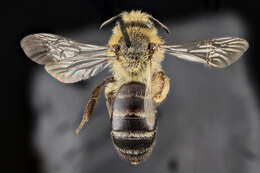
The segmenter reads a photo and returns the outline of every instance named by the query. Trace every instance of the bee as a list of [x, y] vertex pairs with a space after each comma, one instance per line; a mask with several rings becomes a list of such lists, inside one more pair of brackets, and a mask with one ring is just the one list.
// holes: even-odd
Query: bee
[[48, 73], [55, 78], [64, 83], [73, 83], [90, 78], [107, 68], [111, 70], [112, 76], [105, 79], [95, 87], [91, 95], [88, 103], [83, 114], [82, 120], [75, 132], [77, 136], [85, 124], [91, 117], [92, 112], [100, 94], [104, 87], [107, 108], [111, 122], [111, 135], [114, 146], [121, 157], [127, 160], [134, 165], [139, 164], [149, 156], [154, 148], [157, 129], [157, 120], [156, 109], [166, 98], [170, 88], [170, 80], [162, 68], [161, 63], [164, 59], [165, 54], [171, 55], [175, 57], [193, 62], [205, 64], [211, 67], [222, 68], [226, 67], [237, 61], [244, 52], [248, 49], [249, 45], [247, 41], [241, 38], [229, 37], [224, 37], [181, 44], [165, 44], [164, 40], [158, 35], [156, 26], [159, 26], [169, 34], [169, 29], [158, 20], [146, 13], [139, 11], [133, 11], [129, 12], [123, 12], [111, 18], [103, 23], [100, 27], [100, 29], [113, 22], [116, 23], [112, 31], [112, 34], [106, 46], [100, 46], [82, 43], [58, 35], [42, 33], [29, 35], [22, 39], [21, 46], [28, 57], [37, 63], [43, 65]]

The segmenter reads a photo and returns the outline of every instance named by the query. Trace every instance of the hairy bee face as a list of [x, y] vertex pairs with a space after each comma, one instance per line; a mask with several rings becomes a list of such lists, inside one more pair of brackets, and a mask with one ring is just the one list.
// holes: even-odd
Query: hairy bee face
[[153, 57], [155, 45], [150, 38], [135, 28], [130, 28], [129, 30], [128, 28], [129, 41], [130, 45], [129, 43], [128, 45], [126, 40], [123, 36], [113, 45], [115, 53], [118, 59], [117, 60], [121, 67], [130, 74], [134, 74], [135, 75], [140, 72], [143, 72], [146, 68], [147, 64], [147, 60]]
[[130, 35], [131, 44], [128, 48], [124, 39], [122, 37], [119, 41], [119, 44], [118, 44], [120, 51], [119, 49], [119, 54], [123, 56], [125, 59], [132, 60], [139, 60], [146, 57], [148, 55], [149, 51], [148, 47], [149, 43], [149, 39], [143, 35], [141, 34], [134, 34]]

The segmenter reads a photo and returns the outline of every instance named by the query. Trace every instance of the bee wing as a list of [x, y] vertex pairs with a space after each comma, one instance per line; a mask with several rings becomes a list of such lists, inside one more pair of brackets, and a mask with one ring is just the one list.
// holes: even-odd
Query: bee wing
[[185, 60], [206, 64], [208, 64], [213, 67], [222, 68], [223, 68], [230, 65], [239, 59], [248, 48], [249, 46], [248, 42], [245, 40], [240, 38], [230, 37], [220, 37], [222, 38], [217, 38], [208, 40], [200, 41], [195, 41], [190, 43], [174, 45], [161, 45], [160, 47], [164, 50], [166, 54], [169, 54]]
[[144, 102], [144, 109], [146, 116], [147, 123], [152, 125], [152, 124], [156, 123], [154, 122], [155, 120], [154, 116], [155, 116], [154, 112], [155, 108], [154, 110], [154, 104], [152, 96], [152, 78], [151, 67], [152, 65], [150, 60], [147, 66], [147, 73], [146, 86]]
[[27, 36], [21, 40], [21, 46], [28, 57], [32, 60], [39, 64], [45, 65], [45, 70], [49, 73], [55, 78], [64, 83], [73, 83], [78, 81], [87, 79], [95, 75], [103, 70], [110, 65], [109, 58], [114, 58], [106, 56], [107, 47], [80, 43], [67, 38], [62, 37], [57, 35], [41, 33], [42, 34], [33, 34]]

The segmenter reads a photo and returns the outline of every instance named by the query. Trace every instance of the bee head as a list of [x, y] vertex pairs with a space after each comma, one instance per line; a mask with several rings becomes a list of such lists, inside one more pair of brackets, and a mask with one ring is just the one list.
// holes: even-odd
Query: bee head
[[118, 51], [118, 54], [121, 55], [127, 59], [132, 60], [140, 60], [140, 58], [144, 57], [149, 54], [150, 50], [148, 49], [150, 48], [149, 43], [149, 39], [140, 33], [129, 33], [130, 46], [129, 46], [127, 41], [125, 41], [124, 37], [121, 38], [116, 46], [116, 51]]
[[124, 23], [122, 21], [118, 22], [118, 27], [122, 33], [122, 35], [118, 41], [117, 44], [113, 45], [115, 53], [122, 56], [123, 57], [127, 60], [141, 60], [141, 59], [145, 60], [153, 55], [156, 45], [155, 43], [152, 43], [150, 37], [141, 32], [140, 33], [140, 28], [132, 27], [130, 27], [126, 28]]
[[[170, 32], [167, 27], [147, 13], [144, 13], [140, 11], [132, 11], [130, 12], [123, 12], [118, 15], [111, 18], [103, 23], [100, 27], [100, 29], [111, 22], [116, 21], [116, 26], [113, 31], [113, 36], [109, 44], [114, 47], [114, 52], [119, 55], [122, 55], [124, 58], [132, 60], [138, 60], [143, 57], [147, 57], [153, 53], [154, 45], [152, 40], [151, 42], [151, 38], [155, 38], [156, 42], [161, 42], [157, 35], [157, 31], [153, 24], [157, 24], [160, 26], [168, 33]], [[145, 34], [142, 33], [144, 30]]]

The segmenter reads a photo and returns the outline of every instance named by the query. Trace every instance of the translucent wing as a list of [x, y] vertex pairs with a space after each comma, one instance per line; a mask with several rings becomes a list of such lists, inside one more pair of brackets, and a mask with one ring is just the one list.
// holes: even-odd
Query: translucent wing
[[163, 49], [164, 49], [165, 53], [172, 55], [185, 60], [201, 63], [208, 64], [213, 67], [222, 68], [230, 65], [239, 59], [248, 48], [249, 46], [248, 42], [245, 40], [240, 38], [228, 37], [223, 37], [221, 38], [217, 38], [209, 40], [191, 42], [191, 43], [175, 45], [163, 45], [159, 46]]
[[151, 60], [150, 60], [147, 66], [147, 72], [146, 87], [145, 94], [144, 105], [144, 109], [146, 116], [146, 120], [148, 121], [146, 121], [149, 125], [153, 125], [155, 122], [155, 117], [154, 117], [155, 115], [154, 110], [155, 112], [154, 105], [154, 104], [152, 96], [152, 76], [151, 69], [152, 63], [151, 65]]
[[108, 59], [114, 57], [109, 57], [106, 55], [107, 47], [80, 43], [57, 35], [51, 34], [47, 34], [43, 33], [41, 34], [37, 34], [29, 35], [22, 39], [21, 46], [28, 57], [32, 60], [39, 64], [44, 64], [47, 72], [60, 81], [64, 83], [73, 83], [82, 80], [87, 79], [95, 75], [103, 70], [110, 65]]

